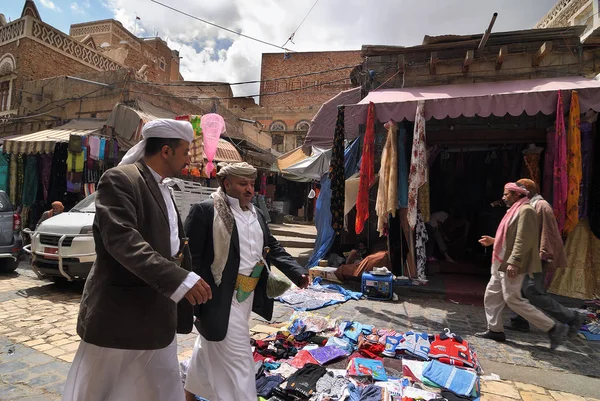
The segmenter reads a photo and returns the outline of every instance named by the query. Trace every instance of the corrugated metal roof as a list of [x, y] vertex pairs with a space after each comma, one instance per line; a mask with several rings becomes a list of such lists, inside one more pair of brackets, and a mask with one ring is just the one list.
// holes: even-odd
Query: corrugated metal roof
[[241, 162], [243, 161], [238, 151], [233, 144], [223, 139], [219, 139], [219, 141], [215, 158], [216, 161], [227, 162]]
[[83, 119], [79, 120], [74, 120], [61, 126], [5, 140], [4, 145], [4, 153], [23, 154], [53, 153], [55, 144], [61, 142], [68, 142], [71, 135], [78, 136], [85, 136], [93, 134], [99, 134], [106, 120], [88, 119]]

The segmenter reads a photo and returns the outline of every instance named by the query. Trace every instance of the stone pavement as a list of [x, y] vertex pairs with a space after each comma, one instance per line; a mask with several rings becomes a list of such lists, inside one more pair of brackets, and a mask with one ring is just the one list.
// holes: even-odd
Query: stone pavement
[[[550, 401], [585, 400], [600, 394], [600, 372], [596, 364], [600, 359], [600, 345], [573, 338], [554, 352], [549, 352], [546, 334], [535, 331], [529, 334], [507, 333], [510, 340], [503, 344], [477, 339], [472, 334], [484, 328], [485, 318], [481, 307], [455, 304], [436, 299], [415, 298], [411, 299], [400, 298], [399, 302], [354, 301], [320, 310], [316, 313], [353, 320], [403, 331], [411, 329], [437, 332], [447, 328], [462, 335], [474, 344], [486, 374], [498, 373], [506, 382], [485, 382], [483, 401], [509, 400]], [[79, 341], [75, 331], [77, 314], [81, 295], [81, 286], [59, 286], [36, 279], [25, 269], [19, 269], [20, 274], [0, 276], [0, 371], [0, 400], [59, 400], [70, 364], [74, 357]], [[178, 335], [179, 355], [181, 361], [191, 355], [196, 334]], [[288, 320], [292, 310], [276, 302], [274, 322], [282, 322]], [[250, 327], [264, 322], [254, 315]], [[573, 394], [562, 394], [558, 391], [568, 391]], [[486, 366], [493, 366], [493, 370], [488, 370]]]

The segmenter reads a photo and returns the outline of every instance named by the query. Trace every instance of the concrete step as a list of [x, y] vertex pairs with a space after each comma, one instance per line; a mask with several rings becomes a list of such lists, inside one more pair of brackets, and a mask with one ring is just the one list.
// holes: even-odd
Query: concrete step
[[315, 239], [317, 235], [316, 226], [292, 225], [287, 224], [281, 225], [270, 224], [272, 225], [269, 225], [271, 232], [274, 236], [281, 236], [302, 238], [306, 238]]
[[314, 248], [315, 240], [310, 238], [304, 238], [292, 236], [287, 236], [275, 235], [276, 238], [284, 248], [310, 248], [310, 249]]
[[308, 262], [309, 259], [312, 254], [313, 250], [313, 248], [287, 248], [286, 246], [286, 251], [293, 257], [297, 260], [300, 265], [305, 266]]

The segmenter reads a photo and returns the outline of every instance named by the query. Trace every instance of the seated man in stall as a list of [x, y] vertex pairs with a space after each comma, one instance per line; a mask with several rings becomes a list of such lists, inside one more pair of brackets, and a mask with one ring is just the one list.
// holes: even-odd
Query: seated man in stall
[[[380, 237], [368, 251], [364, 243], [360, 242], [357, 247], [360, 250], [353, 250], [348, 257], [345, 264], [340, 265], [335, 272], [336, 277], [341, 281], [356, 280], [360, 280], [363, 273], [372, 271], [375, 267], [386, 267], [391, 270], [391, 264], [388, 250], [387, 249], [387, 242], [385, 237]], [[361, 254], [364, 255], [361, 259], [357, 259]]]

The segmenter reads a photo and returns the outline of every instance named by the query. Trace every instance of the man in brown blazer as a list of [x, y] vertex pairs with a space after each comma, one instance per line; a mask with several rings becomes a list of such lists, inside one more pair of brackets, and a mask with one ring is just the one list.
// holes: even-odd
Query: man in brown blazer
[[190, 122], [170, 120], [156, 120], [146, 124], [142, 132], [143, 140], [131, 149], [118, 167], [108, 170], [100, 180], [96, 197], [96, 212], [93, 230], [97, 257], [85, 285], [76, 329], [82, 339], [66, 382], [63, 401], [183, 401], [184, 394], [178, 366], [176, 332], [190, 333], [193, 325], [193, 305], [204, 303], [211, 298], [210, 287], [191, 270], [191, 258], [182, 224], [168, 189], [162, 182], [164, 178], [177, 174], [189, 161], [189, 145], [194, 135]]
[[521, 291], [526, 275], [542, 272], [542, 267], [539, 250], [539, 228], [538, 217], [534, 209], [529, 205], [528, 190], [513, 183], [507, 183], [505, 187], [502, 199], [509, 209], [499, 225], [495, 237], [483, 236], [479, 242], [485, 246], [493, 246], [492, 267], [491, 278], [486, 289], [484, 301], [488, 330], [475, 335], [484, 338], [499, 341], [505, 341], [502, 319], [502, 311], [506, 305], [515, 312], [543, 331], [549, 334], [551, 349], [554, 349], [563, 342], [567, 332], [567, 328], [564, 324], [556, 323], [541, 311], [532, 305], [522, 295]]

